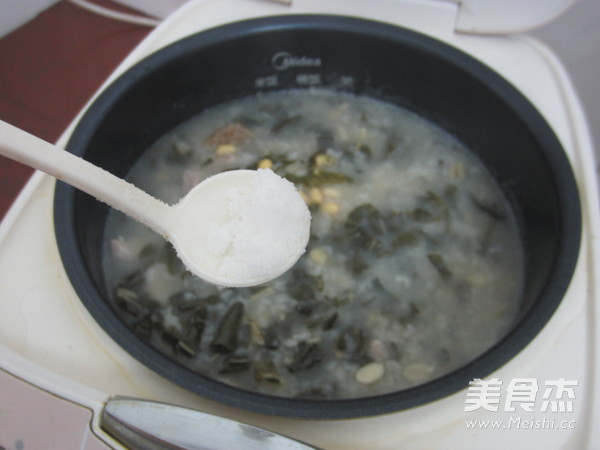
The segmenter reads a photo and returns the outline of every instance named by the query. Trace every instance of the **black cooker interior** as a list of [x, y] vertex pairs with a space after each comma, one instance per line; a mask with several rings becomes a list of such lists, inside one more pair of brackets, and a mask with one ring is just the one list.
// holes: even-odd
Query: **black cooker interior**
[[[59, 183], [56, 190], [55, 211], [58, 244], [66, 270], [83, 303], [109, 335], [133, 355], [164, 376], [197, 393], [236, 406], [285, 416], [320, 418], [354, 417], [385, 413], [425, 403], [464, 388], [470, 379], [486, 376], [524, 348], [548, 320], [565, 294], [577, 257], [580, 228], [579, 200], [572, 172], [558, 140], [539, 113], [504, 79], [467, 55], [424, 36], [400, 28], [351, 18], [314, 16], [286, 16], [235, 23], [190, 37], [151, 56], [123, 75], [97, 99], [79, 123], [69, 143], [68, 150], [122, 177], [146, 148], [167, 131], [210, 106], [266, 90], [306, 87], [298, 84], [304, 74], [317, 74], [317, 87], [331, 87], [392, 102], [416, 112], [443, 127], [476, 153], [496, 178], [517, 213], [527, 262], [526, 285], [520, 319], [510, 334], [501, 343], [468, 366], [447, 376], [411, 390], [369, 399], [321, 402], [280, 399], [240, 391], [194, 374], [153, 350], [129, 330], [106, 302], [101, 263], [103, 226], [108, 208], [87, 195]], [[279, 70], [272, 65], [273, 55], [282, 52], [321, 61], [319, 66], [307, 65]], [[260, 80], [276, 76], [277, 86], [264, 87]]]

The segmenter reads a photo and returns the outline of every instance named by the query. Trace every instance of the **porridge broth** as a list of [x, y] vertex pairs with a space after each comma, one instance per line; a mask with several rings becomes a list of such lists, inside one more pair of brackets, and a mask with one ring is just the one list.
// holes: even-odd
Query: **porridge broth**
[[355, 398], [401, 390], [435, 379], [473, 360], [500, 340], [512, 324], [519, 308], [523, 279], [523, 256], [515, 218], [498, 185], [479, 161], [455, 139], [413, 113], [375, 99], [325, 90], [301, 90], [264, 94], [217, 106], [192, 119], [164, 137], [145, 153], [128, 175], [128, 180], [160, 199], [173, 204], [202, 179], [225, 170], [267, 168], [296, 183], [312, 213], [311, 237], [305, 254], [291, 270], [271, 283], [251, 288], [219, 288], [190, 275], [163, 238], [116, 211], [110, 211], [105, 232], [104, 273], [117, 312], [143, 339], [192, 370], [240, 388], [285, 397], [322, 398]]

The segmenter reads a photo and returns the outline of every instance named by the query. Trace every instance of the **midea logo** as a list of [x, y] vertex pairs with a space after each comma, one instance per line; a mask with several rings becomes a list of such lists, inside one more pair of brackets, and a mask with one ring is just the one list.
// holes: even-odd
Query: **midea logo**
[[321, 67], [321, 58], [313, 58], [305, 56], [298, 57], [292, 55], [288, 52], [282, 51], [274, 55], [271, 60], [272, 66], [277, 70], [285, 70], [289, 68], [300, 67]]

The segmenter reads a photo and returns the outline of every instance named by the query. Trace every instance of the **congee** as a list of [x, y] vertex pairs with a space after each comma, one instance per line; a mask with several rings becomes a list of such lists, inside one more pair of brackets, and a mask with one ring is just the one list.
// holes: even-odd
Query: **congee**
[[523, 255], [515, 218], [499, 186], [477, 158], [446, 132], [406, 110], [372, 98], [325, 90], [290, 90], [253, 96], [218, 106], [203, 112], [163, 137], [144, 154], [127, 176], [131, 182], [168, 203], [174, 203], [202, 179], [225, 170], [268, 168], [296, 184], [312, 213], [311, 237], [305, 254], [290, 271], [268, 284], [249, 288], [219, 288], [190, 275], [163, 238], [118, 212], [111, 211], [105, 229], [104, 274], [115, 308], [125, 322], [145, 341], [189, 369], [240, 388], [283, 397], [329, 399], [355, 398], [402, 390], [439, 377], [469, 362], [498, 342], [512, 325], [519, 306], [523, 281]]

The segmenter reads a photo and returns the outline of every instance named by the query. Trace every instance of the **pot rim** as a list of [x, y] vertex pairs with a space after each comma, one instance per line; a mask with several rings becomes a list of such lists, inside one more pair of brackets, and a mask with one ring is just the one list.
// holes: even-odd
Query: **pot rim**
[[345, 419], [380, 415], [425, 405], [453, 394], [467, 387], [470, 380], [487, 376], [497, 370], [525, 348], [541, 330], [556, 310], [568, 288], [578, 258], [581, 235], [581, 211], [576, 181], [567, 157], [560, 143], [539, 112], [507, 81], [482, 63], [458, 49], [428, 36], [396, 26], [364, 19], [318, 14], [263, 17], [227, 24], [189, 36], [153, 53], [124, 72], [96, 98], [78, 123], [66, 149], [82, 157], [95, 126], [127, 89], [145, 74], [186, 53], [250, 34], [294, 29], [338, 31], [349, 31], [412, 46], [460, 66], [462, 70], [475, 75], [506, 102], [540, 140], [548, 163], [555, 177], [559, 196], [561, 237], [549, 279], [539, 296], [545, 299], [542, 306], [538, 301], [500, 342], [468, 364], [435, 380], [402, 391], [370, 397], [335, 400], [290, 399], [242, 390], [193, 372], [152, 348], [119, 319], [105, 300], [82, 262], [84, 257], [76, 242], [76, 220], [73, 206], [77, 193], [75, 189], [60, 182], [56, 186], [54, 203], [56, 236], [62, 261], [76, 292], [98, 324], [125, 350], [158, 374], [201, 396], [232, 406], [265, 414], [306, 419]]

